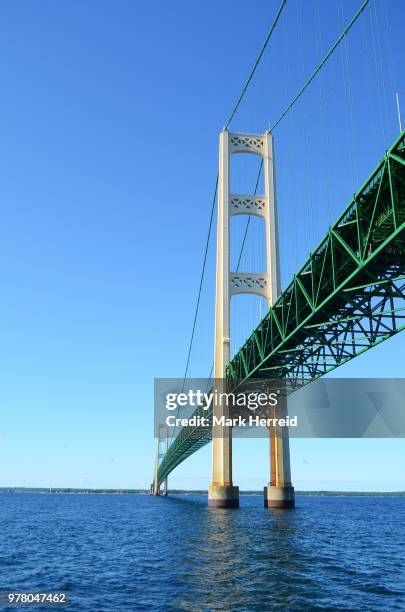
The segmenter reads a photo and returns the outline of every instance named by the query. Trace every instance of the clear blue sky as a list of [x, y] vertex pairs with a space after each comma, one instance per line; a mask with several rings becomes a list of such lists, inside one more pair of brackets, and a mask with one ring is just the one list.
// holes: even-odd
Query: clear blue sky
[[[70, 2], [3, 0], [0, 9], [1, 96], [0, 187], [2, 218], [0, 225], [0, 406], [0, 485], [148, 487], [153, 472], [153, 378], [183, 376], [218, 157], [218, 137], [276, 12], [279, 1], [229, 1], [197, 3], [88, 0]], [[284, 285], [398, 134], [394, 91], [401, 91], [405, 115], [402, 32], [405, 8], [401, 0], [372, 0], [348, 38], [293, 111], [275, 131], [283, 281]], [[236, 131], [265, 131], [325, 53], [361, 0], [287, 0], [286, 8], [240, 110], [231, 126]], [[405, 440], [351, 441], [307, 440], [292, 442], [293, 479], [297, 488], [404, 489]], [[211, 367], [213, 340], [214, 249], [212, 244], [190, 373], [206, 377]], [[399, 336], [339, 370], [342, 376], [403, 376], [404, 336]], [[243, 487], [262, 487], [268, 478], [268, 450], [264, 440], [235, 442], [235, 483]], [[173, 487], [207, 487], [211, 473], [210, 447], [206, 447], [177, 469], [170, 481]], [[258, 316], [258, 304], [234, 306], [235, 342], [245, 338]], [[238, 188], [250, 191], [255, 170], [249, 160], [235, 167]], [[254, 265], [258, 256], [253, 245], [244, 266]]]

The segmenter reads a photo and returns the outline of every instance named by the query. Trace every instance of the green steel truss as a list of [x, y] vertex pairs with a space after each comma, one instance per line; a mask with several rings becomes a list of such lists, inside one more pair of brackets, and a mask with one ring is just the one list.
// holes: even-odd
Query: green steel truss
[[[301, 386], [322, 376], [404, 329], [405, 325], [405, 132], [403, 132], [354, 197], [346, 209], [302, 267], [252, 334], [228, 365], [227, 374], [231, 389], [250, 378], [287, 379]], [[172, 442], [159, 467], [158, 478], [160, 483], [177, 465], [211, 440], [211, 429], [185, 426]], [[195, 414], [203, 414], [203, 408], [198, 408]]]

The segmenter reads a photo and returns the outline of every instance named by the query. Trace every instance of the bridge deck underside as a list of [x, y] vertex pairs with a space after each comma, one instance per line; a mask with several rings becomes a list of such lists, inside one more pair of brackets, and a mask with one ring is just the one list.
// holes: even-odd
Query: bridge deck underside
[[[301, 386], [318, 378], [399, 332], [405, 327], [405, 132], [403, 132], [354, 197], [352, 201], [283, 293], [229, 364], [226, 370], [230, 386], [233, 390], [249, 378], [289, 379], [292, 385]], [[171, 444], [159, 467], [158, 477], [159, 483], [180, 463], [211, 440], [211, 428], [183, 427]], [[194, 414], [207, 416], [206, 411], [199, 407]]]

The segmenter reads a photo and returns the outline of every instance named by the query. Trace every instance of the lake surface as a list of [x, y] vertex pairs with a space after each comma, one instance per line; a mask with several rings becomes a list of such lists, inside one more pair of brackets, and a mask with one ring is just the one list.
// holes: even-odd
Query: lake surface
[[184, 496], [160, 498], [138, 495], [24, 494], [0, 494], [0, 590], [60, 590], [69, 592], [71, 604], [61, 607], [25, 606], [18, 609], [92, 611], [165, 610], [405, 610], [405, 497], [297, 497], [297, 507], [294, 511], [266, 510], [261, 497], [242, 496], [240, 510], [208, 510], [206, 496]]

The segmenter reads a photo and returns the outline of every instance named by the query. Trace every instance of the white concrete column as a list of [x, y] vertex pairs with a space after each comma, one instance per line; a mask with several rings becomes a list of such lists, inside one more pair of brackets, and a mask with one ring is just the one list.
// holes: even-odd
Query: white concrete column
[[[269, 308], [273, 306], [280, 294], [281, 289], [280, 276], [280, 262], [278, 248], [278, 221], [276, 195], [274, 145], [271, 132], [266, 132], [264, 136], [264, 149], [263, 154], [265, 186], [265, 190], [268, 200], [265, 216], [266, 224], [266, 246], [267, 268], [270, 278], [269, 284], [268, 303]], [[264, 489], [264, 503], [266, 507], [290, 508], [294, 506], [294, 489], [291, 483], [289, 443], [289, 435], [288, 428], [275, 426], [270, 429], [270, 481]], [[280, 398], [277, 406], [272, 412], [272, 417], [283, 418], [286, 414], [286, 398]]]
[[[214, 372], [214, 387], [220, 393], [225, 391], [225, 370], [230, 358], [230, 233], [229, 223], [230, 167], [229, 132], [225, 129], [221, 132], [220, 139], [218, 193], [217, 251], [216, 292], [215, 330]], [[212, 448], [212, 463], [213, 467], [212, 480], [208, 496], [209, 506], [216, 507], [237, 507], [239, 503], [239, 488], [233, 486], [232, 477], [232, 432], [231, 428], [219, 425], [215, 425], [213, 429]], [[217, 417], [228, 416], [229, 408], [219, 401], [214, 406], [213, 414]]]
[[155, 464], [154, 476], [153, 489], [153, 495], [158, 496], [159, 494], [158, 477], [159, 457], [159, 436], [157, 439], [156, 453]]
[[263, 159], [265, 190], [267, 205], [265, 208], [266, 238], [266, 254], [267, 272], [269, 275], [267, 298], [269, 308], [274, 304], [280, 294], [281, 289], [280, 280], [280, 267], [278, 247], [278, 221], [276, 197], [273, 136], [270, 132], [265, 132], [263, 139]]
[[230, 262], [230, 240], [229, 217], [230, 171], [229, 132], [225, 129], [221, 132], [220, 140], [218, 191], [218, 212], [217, 235], [217, 255], [216, 288], [215, 336], [214, 375], [216, 379], [223, 379], [225, 375], [225, 369], [230, 357], [230, 294], [229, 290]]
[[[168, 451], [169, 441], [169, 432], [167, 424], [164, 428], [165, 434], [165, 445], [164, 443], [165, 449], [165, 453], [166, 455]], [[166, 477], [163, 481], [163, 488], [162, 495], [167, 497], [168, 493], [168, 478]]]

